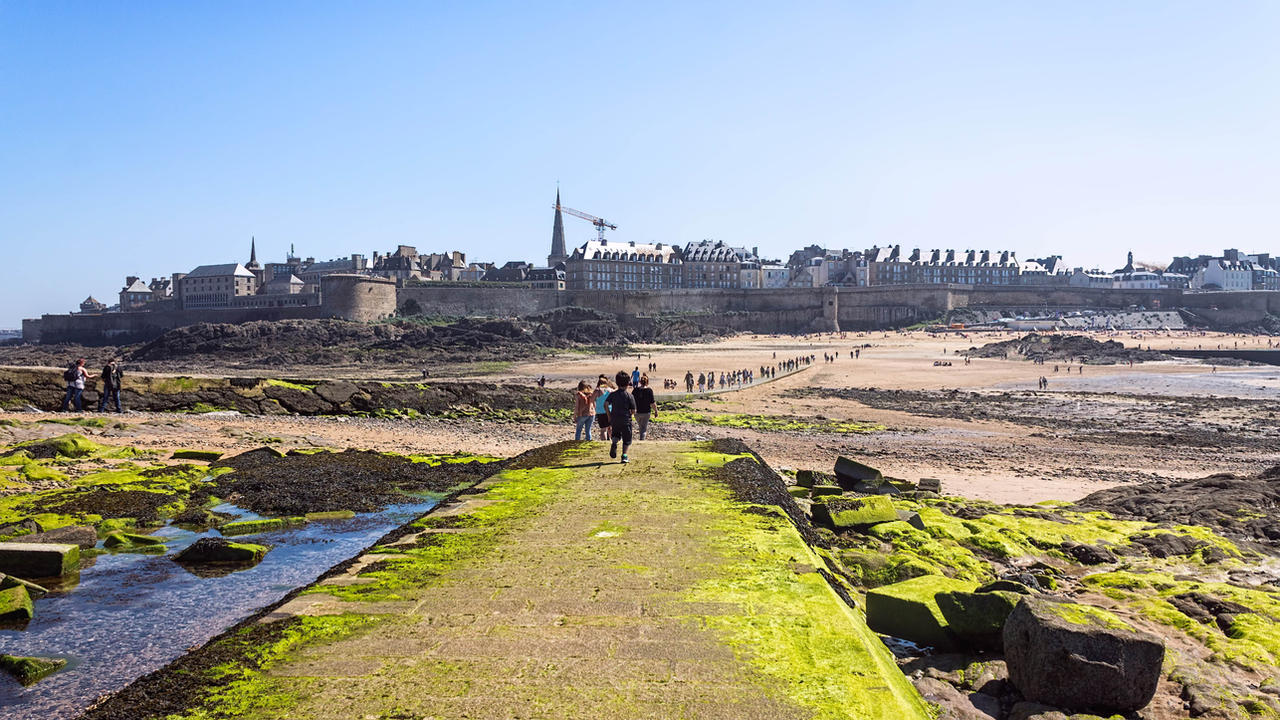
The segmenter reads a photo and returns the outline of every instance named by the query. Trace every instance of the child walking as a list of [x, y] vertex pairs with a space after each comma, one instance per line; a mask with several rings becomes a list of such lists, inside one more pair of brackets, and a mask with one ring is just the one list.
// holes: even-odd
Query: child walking
[[612, 434], [612, 442], [610, 452], [611, 459], [617, 457], [618, 442], [622, 441], [622, 450], [621, 463], [629, 463], [628, 450], [632, 442], [632, 427], [631, 422], [636, 410], [636, 404], [632, 395], [626, 391], [630, 381], [630, 376], [624, 371], [618, 371], [616, 378], [617, 389], [607, 395], [606, 402]]
[[575, 399], [574, 419], [575, 423], [575, 440], [582, 440], [585, 432], [585, 440], [592, 440], [591, 428], [595, 419], [590, 394], [590, 386], [585, 380], [578, 383]]

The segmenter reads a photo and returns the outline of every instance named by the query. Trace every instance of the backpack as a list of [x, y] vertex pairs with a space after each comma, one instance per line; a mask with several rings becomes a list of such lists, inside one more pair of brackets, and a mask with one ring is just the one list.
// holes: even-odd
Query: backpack
[[68, 382], [75, 382], [79, 376], [79, 366], [73, 363], [63, 374], [64, 380]]

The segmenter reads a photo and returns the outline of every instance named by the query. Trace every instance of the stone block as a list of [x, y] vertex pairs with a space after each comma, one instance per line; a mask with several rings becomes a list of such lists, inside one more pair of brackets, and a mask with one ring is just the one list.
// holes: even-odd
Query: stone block
[[925, 524], [919, 513], [906, 510], [896, 510], [897, 519], [906, 523], [919, 530], [926, 530]]
[[957, 643], [935, 598], [943, 592], [972, 592], [974, 584], [938, 575], [926, 575], [867, 591], [866, 600], [867, 623], [874, 631], [945, 651], [956, 650]]
[[216, 451], [192, 450], [178, 450], [173, 452], [171, 457], [174, 459], [193, 460], [212, 462], [219, 460], [223, 457], [223, 453]]
[[1162, 638], [1137, 630], [1108, 611], [1088, 605], [1053, 601], [1039, 596], [1024, 596], [1005, 623], [1003, 641], [1010, 680], [1027, 700], [1067, 709], [1097, 712], [1104, 715], [1134, 712], [1146, 706], [1154, 696], [1160, 679], [1165, 650]]
[[838, 486], [828, 485], [817, 485], [810, 488], [812, 497], [837, 496], [842, 494], [844, 490]]
[[37, 598], [46, 595], [49, 591], [45, 588], [37, 584], [12, 576], [0, 574], [0, 590], [16, 587], [23, 587], [32, 598]]
[[790, 495], [795, 498], [806, 498], [810, 496], [810, 488], [801, 486], [791, 486], [787, 488]]
[[71, 544], [3, 542], [0, 546], [0, 573], [30, 579], [58, 577], [72, 573], [79, 569], [79, 546]]
[[799, 487], [812, 488], [815, 484], [815, 473], [811, 470], [804, 469], [796, 471], [796, 481], [795, 485]]
[[831, 498], [814, 504], [813, 509], [814, 520], [819, 524], [837, 531], [866, 527], [880, 523], [898, 520], [897, 512], [887, 496], [872, 496], [859, 498]]
[[860, 482], [867, 486], [878, 487], [884, 483], [883, 474], [878, 470], [862, 463], [840, 455], [836, 461], [834, 469], [838, 484], [850, 490]]
[[74, 544], [82, 549], [90, 549], [96, 546], [98, 538], [97, 532], [93, 527], [85, 526], [67, 526], [61, 528], [35, 533], [18, 538], [21, 542], [32, 543]]
[[917, 484], [917, 490], [936, 493], [941, 493], [941, 481], [936, 478], [921, 478]]
[[0, 590], [0, 623], [7, 624], [22, 623], [31, 619], [34, 614], [32, 601], [25, 587], [20, 585]]
[[1002, 633], [1005, 622], [1023, 595], [1005, 591], [977, 592], [953, 592], [940, 592], [935, 599], [952, 633], [962, 646], [970, 649], [1000, 651], [1002, 644]]

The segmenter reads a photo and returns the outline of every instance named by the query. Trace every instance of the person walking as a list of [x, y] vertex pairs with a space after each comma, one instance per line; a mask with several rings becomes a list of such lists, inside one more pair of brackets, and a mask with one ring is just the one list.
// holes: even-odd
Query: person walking
[[694, 377], [691, 371], [686, 372], [685, 380], [686, 388], [688, 393], [692, 393], [694, 388]]
[[624, 464], [629, 462], [628, 451], [632, 441], [632, 419], [636, 411], [636, 401], [627, 390], [630, 379], [626, 371], [620, 370], [616, 377], [616, 389], [609, 393], [605, 403], [611, 426], [611, 442], [610, 457], [616, 459], [619, 441], [623, 442], [620, 462]]
[[646, 439], [647, 429], [651, 417], [656, 418], [658, 409], [656, 399], [653, 391], [649, 386], [649, 377], [645, 374], [640, 377], [639, 386], [634, 389], [632, 393], [636, 408], [635, 414], [638, 434], [638, 439], [642, 441]]
[[103, 367], [101, 376], [103, 383], [103, 389], [100, 397], [98, 409], [99, 413], [106, 412], [109, 402], [113, 400], [117, 414], [123, 412], [120, 397], [123, 373], [117, 358], [113, 358]]
[[630, 378], [630, 384], [632, 388], [638, 387], [641, 375], [637, 364], [632, 372]]
[[70, 406], [74, 405], [75, 412], [82, 412], [82, 398], [86, 382], [95, 376], [90, 376], [85, 368], [85, 358], [79, 358], [74, 364], [68, 367], [63, 376], [67, 384], [66, 393], [61, 408], [64, 412], [69, 411]]
[[611, 389], [608, 380], [602, 376], [598, 381], [597, 386], [592, 396], [597, 424], [600, 429], [600, 440], [610, 440], [610, 426], [609, 419], [606, 408], [606, 401]]
[[575, 440], [592, 440], [591, 432], [594, 415], [590, 393], [591, 388], [584, 379], [578, 383], [575, 398], [574, 418], [575, 426]]

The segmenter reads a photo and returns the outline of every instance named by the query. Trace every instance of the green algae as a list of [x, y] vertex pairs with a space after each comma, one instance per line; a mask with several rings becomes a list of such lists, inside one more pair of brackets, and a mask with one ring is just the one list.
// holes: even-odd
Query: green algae
[[220, 526], [218, 530], [224, 536], [235, 536], [280, 530], [290, 527], [303, 525], [309, 520], [305, 517], [291, 517], [287, 518], [265, 518], [230, 522]]
[[317, 388], [317, 383], [301, 383], [277, 379], [269, 379], [265, 381], [266, 385], [271, 386], [282, 387], [301, 391], [310, 392]]
[[29, 686], [54, 673], [66, 665], [68, 661], [60, 658], [31, 657], [2, 654], [0, 658], [0, 670], [8, 673], [25, 686]]
[[652, 422], [659, 423], [699, 424], [712, 426], [767, 431], [798, 432], [817, 432], [839, 434], [867, 434], [886, 431], [886, 426], [878, 424], [847, 421], [825, 420], [816, 422], [788, 416], [773, 416], [736, 413], [704, 414], [681, 409], [663, 410]]
[[1061, 602], [1063, 603], [1047, 603], [1042, 606], [1057, 617], [1073, 625], [1094, 626], [1111, 629], [1132, 631], [1133, 627], [1108, 611], [1094, 606], [1075, 603]]
[[512, 527], [513, 522], [550, 500], [575, 473], [570, 467], [506, 470], [482, 484], [484, 504], [465, 515], [447, 516], [428, 515], [412, 524], [427, 531], [436, 528], [465, 529], [465, 532], [428, 532], [412, 547], [378, 548], [371, 552], [397, 555], [380, 562], [380, 569], [362, 573], [363, 584], [344, 586], [317, 586], [307, 589], [304, 593], [326, 593], [343, 600], [383, 601], [404, 599], [403, 592], [436, 582], [454, 568], [498, 545]]
[[[685, 595], [688, 601], [750, 608], [749, 613], [697, 616], [698, 623], [725, 634], [738, 656], [762, 673], [762, 682], [785, 685], [789, 697], [812, 713], [813, 718], [847, 718], [855, 708], [859, 718], [931, 718], [931, 710], [898, 669], [889, 651], [866, 625], [860, 613], [843, 602], [819, 573], [787, 571], [784, 562], [823, 568], [824, 560], [807, 545], [779, 509], [733, 502], [726, 488], [716, 497], [703, 501], [715, 530], [713, 548], [727, 563], [714, 579], [698, 584]], [[718, 462], [698, 462], [705, 467], [720, 467], [734, 458], [726, 456]]]
[[240, 657], [239, 661], [226, 662], [209, 669], [201, 679], [207, 687], [188, 711], [168, 716], [165, 720], [220, 720], [268, 715], [286, 710], [307, 694], [306, 684], [298, 677], [282, 681], [266, 676], [270, 669], [297, 656], [302, 649], [313, 644], [337, 641], [366, 631], [382, 623], [384, 618], [352, 614], [341, 614], [316, 617], [302, 616], [284, 622], [276, 637], [267, 642], [258, 642], [251, 626], [218, 641], [219, 649]]

